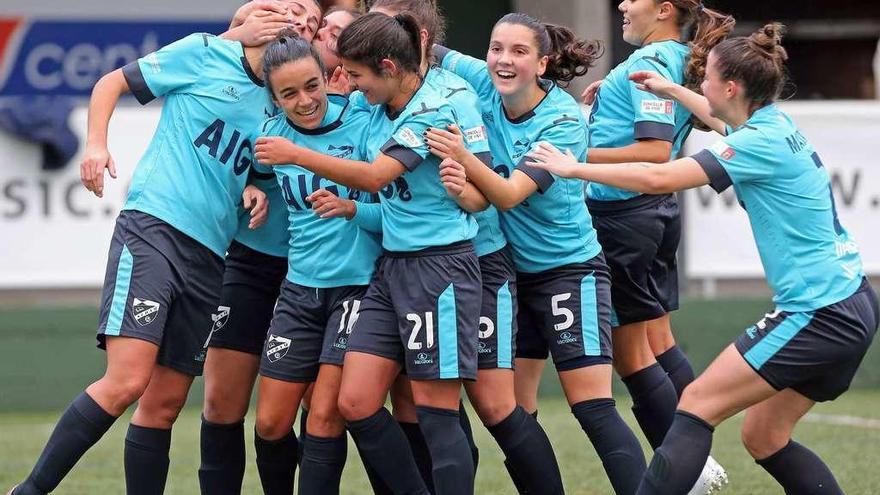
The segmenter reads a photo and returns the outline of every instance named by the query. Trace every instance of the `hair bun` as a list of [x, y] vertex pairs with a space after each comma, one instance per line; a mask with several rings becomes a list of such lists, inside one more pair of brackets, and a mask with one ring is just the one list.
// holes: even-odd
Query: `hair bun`
[[749, 41], [756, 48], [771, 58], [776, 59], [782, 62], [786, 61], [788, 58], [786, 50], [782, 46], [782, 40], [786, 32], [786, 28], [782, 23], [774, 22], [765, 25], [753, 34], [749, 36]]

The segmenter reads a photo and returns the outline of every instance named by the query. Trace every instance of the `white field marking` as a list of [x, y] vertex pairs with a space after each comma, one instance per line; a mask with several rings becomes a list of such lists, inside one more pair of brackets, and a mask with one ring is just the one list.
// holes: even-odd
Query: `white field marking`
[[822, 414], [818, 413], [808, 413], [803, 417], [803, 421], [813, 423], [843, 426], [850, 426], [859, 428], [880, 430], [880, 419], [873, 419], [847, 415]]

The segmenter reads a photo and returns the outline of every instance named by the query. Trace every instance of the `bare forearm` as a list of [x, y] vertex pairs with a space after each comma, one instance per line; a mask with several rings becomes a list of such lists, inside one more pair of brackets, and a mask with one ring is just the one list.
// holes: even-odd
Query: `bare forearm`
[[486, 199], [492, 204], [503, 210], [510, 209], [522, 202], [523, 198], [519, 198], [515, 187], [506, 179], [496, 173], [477, 158], [472, 156], [461, 162], [464, 165], [468, 178], [479, 190]]
[[708, 101], [703, 95], [698, 94], [691, 90], [682, 86], [676, 86], [673, 91], [672, 97], [687, 108], [693, 115], [712, 129], [723, 135], [726, 133], [726, 126], [724, 122], [712, 116]]
[[98, 81], [93, 89], [89, 105], [88, 117], [87, 146], [96, 146], [106, 148], [109, 122], [120, 96], [130, 90], [120, 68], [105, 75]]
[[344, 159], [330, 156], [304, 148], [300, 148], [297, 159], [293, 161], [297, 164], [330, 181], [355, 189], [375, 193], [387, 185], [387, 181], [378, 176], [376, 168], [365, 162]]
[[468, 183], [461, 195], [455, 198], [459, 206], [464, 210], [473, 213], [485, 210], [489, 206], [489, 202], [479, 189], [471, 183]]
[[623, 163], [644, 162], [661, 163], [669, 161], [671, 149], [671, 143], [661, 142], [654, 140], [648, 141], [640, 141], [626, 146], [615, 148], [589, 148], [587, 161], [590, 163]]
[[663, 167], [670, 167], [666, 164], [662, 165], [644, 162], [636, 163], [604, 164], [588, 164], [584, 166], [577, 167], [575, 174], [579, 178], [587, 181], [599, 183], [631, 191], [649, 194], [662, 194], [676, 191], [665, 180]]

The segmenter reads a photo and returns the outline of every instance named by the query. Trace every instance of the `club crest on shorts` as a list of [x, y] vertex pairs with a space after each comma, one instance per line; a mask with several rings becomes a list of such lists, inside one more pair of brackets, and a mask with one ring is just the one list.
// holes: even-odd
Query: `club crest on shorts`
[[270, 362], [275, 363], [286, 355], [291, 345], [291, 339], [270, 334], [266, 346], [266, 355]]
[[144, 300], [134, 297], [132, 305], [132, 312], [136, 323], [142, 326], [148, 325], [154, 321], [158, 315], [161, 306], [160, 303], [148, 300]]
[[225, 326], [228, 321], [229, 316], [230, 312], [230, 307], [226, 306], [218, 306], [217, 313], [212, 314], [211, 316], [213, 323], [211, 331], [212, 333], [218, 331]]

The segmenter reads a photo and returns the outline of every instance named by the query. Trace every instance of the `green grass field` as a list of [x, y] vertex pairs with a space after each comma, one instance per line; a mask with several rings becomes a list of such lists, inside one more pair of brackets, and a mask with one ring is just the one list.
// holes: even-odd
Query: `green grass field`
[[[0, 493], [27, 474], [47, 438], [61, 409], [103, 370], [103, 354], [94, 349], [95, 308], [53, 309], [0, 309]], [[796, 439], [812, 448], [829, 463], [847, 494], [880, 494], [880, 401], [880, 352], [876, 346], [869, 352], [854, 383], [854, 390], [833, 403], [817, 405], [818, 421], [803, 423], [794, 434]], [[697, 369], [703, 369], [722, 348], [771, 307], [767, 300], [729, 300], [725, 301], [687, 301], [673, 319], [677, 336]], [[541, 392], [540, 419], [554, 444], [568, 494], [607, 494], [612, 492], [598, 459], [562, 399], [553, 372], [549, 369]], [[122, 418], [107, 436], [87, 454], [56, 492], [62, 494], [125, 493], [122, 472], [123, 440], [127, 422]], [[739, 442], [739, 416], [718, 428], [712, 453], [728, 470], [732, 482], [725, 494], [773, 494], [782, 492], [769, 476], [752, 461]], [[172, 464], [166, 494], [198, 494], [197, 478], [200, 387], [196, 385], [175, 430], [172, 448]], [[482, 452], [477, 479], [477, 494], [515, 494], [502, 465], [500, 451], [484, 428], [476, 427], [477, 440]], [[350, 448], [342, 492], [346, 494], [370, 493], [355, 448]], [[260, 494], [250, 439], [248, 441], [249, 462], [243, 494]], [[626, 395], [619, 389], [619, 408], [635, 430]], [[848, 425], [830, 424], [839, 419]]]
[[[876, 468], [880, 460], [880, 429], [809, 423], [801, 424], [795, 437], [818, 452], [831, 467], [846, 493], [868, 495], [880, 492], [880, 472]], [[563, 401], [556, 396], [541, 402], [540, 418], [556, 450], [568, 494], [610, 494], [611, 490], [598, 459]], [[56, 413], [28, 413], [24, 414], [6, 414], [0, 417], [0, 486], [5, 488], [25, 476], [36, 458], [56, 419]], [[91, 450], [56, 491], [61, 494], [124, 494], [124, 481], [122, 475], [122, 453], [126, 422], [120, 420], [99, 444]], [[734, 418], [716, 430], [713, 454], [728, 470], [731, 482], [725, 494], [774, 494], [782, 492], [768, 475], [751, 460], [738, 441], [741, 418]], [[172, 462], [166, 493], [170, 495], [197, 494], [199, 411], [195, 408], [188, 408], [175, 426], [171, 456]], [[484, 428], [476, 428], [477, 440], [481, 450], [481, 459], [477, 479], [477, 494], [514, 494], [514, 490], [501, 463], [501, 453]], [[880, 392], [854, 391], [835, 403], [817, 406], [816, 411], [828, 415], [844, 415], [871, 418], [880, 423], [877, 407], [880, 402]], [[342, 493], [351, 495], [369, 493], [369, 488], [355, 449], [351, 446], [344, 476]], [[243, 493], [256, 494], [260, 492], [250, 439], [248, 443], [248, 464]], [[630, 424], [636, 427], [625, 400], [620, 400], [621, 409]]]

